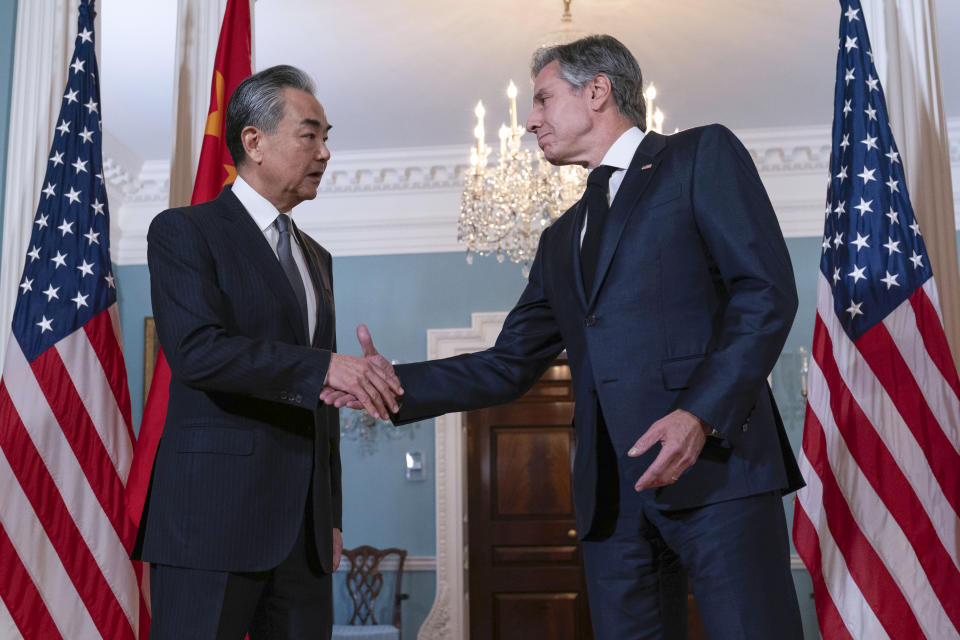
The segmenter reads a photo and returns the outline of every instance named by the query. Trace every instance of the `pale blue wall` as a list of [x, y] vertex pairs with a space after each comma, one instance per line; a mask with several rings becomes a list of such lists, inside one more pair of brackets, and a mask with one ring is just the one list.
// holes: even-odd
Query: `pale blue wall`
[[9, 125], [10, 99], [11, 93], [17, 6], [17, 0], [0, 0], [0, 229], [2, 229], [4, 213], [4, 196], [6, 165], [6, 154]]
[[143, 406], [143, 368], [144, 334], [143, 325], [145, 317], [151, 316], [149, 275], [146, 265], [114, 266], [117, 285], [117, 293], [124, 349], [124, 355], [128, 376], [128, 381], [131, 397], [132, 417], [138, 433]]

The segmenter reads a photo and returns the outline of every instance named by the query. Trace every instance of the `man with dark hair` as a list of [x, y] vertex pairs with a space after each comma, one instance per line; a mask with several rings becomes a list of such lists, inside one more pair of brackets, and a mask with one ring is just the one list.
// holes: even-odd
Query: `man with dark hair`
[[[766, 380], [783, 346], [798, 305], [789, 256], [775, 215], [748, 152], [729, 130], [715, 124], [667, 136], [645, 131], [641, 71], [630, 51], [611, 36], [593, 36], [536, 52], [533, 62], [534, 99], [527, 125], [551, 164], [578, 164], [591, 170], [584, 198], [543, 232], [525, 292], [507, 318], [495, 346], [484, 352], [396, 367], [405, 392], [397, 424], [507, 402], [529, 389], [558, 354], [566, 347], [575, 389], [575, 427], [574, 500], [583, 552], [592, 622], [596, 640], [684, 639], [688, 574], [710, 639], [802, 638], [799, 610], [789, 566], [789, 546], [781, 495], [802, 483]], [[364, 351], [373, 365], [391, 370], [364, 333]], [[337, 404], [353, 402], [348, 395], [331, 391], [322, 396]]]
[[360, 358], [336, 354], [331, 255], [292, 222], [289, 212], [302, 201], [314, 198], [330, 155], [326, 144], [330, 126], [308, 76], [291, 66], [263, 70], [241, 82], [229, 101], [226, 117], [227, 144], [238, 170], [236, 181], [211, 202], [164, 211], [153, 220], [148, 233], [148, 259], [157, 331], [172, 372], [168, 409], [133, 557], [151, 562], [152, 639], [242, 639], [329, 638], [332, 621], [331, 574], [338, 566], [342, 545], [342, 504], [338, 410], [318, 402], [324, 387], [352, 393], [372, 414], [385, 417], [402, 391], [397, 378]]

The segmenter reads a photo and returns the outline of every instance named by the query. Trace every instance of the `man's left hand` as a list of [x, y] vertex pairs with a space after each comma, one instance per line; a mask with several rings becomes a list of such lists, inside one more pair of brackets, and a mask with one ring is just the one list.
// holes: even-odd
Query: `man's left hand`
[[675, 482], [686, 469], [695, 463], [706, 441], [706, 434], [710, 429], [706, 424], [694, 415], [682, 409], [677, 409], [654, 423], [650, 427], [636, 442], [627, 454], [631, 457], [639, 457], [659, 441], [662, 446], [661, 451], [653, 462], [635, 484], [635, 490], [639, 492], [647, 488], [666, 486]]
[[332, 571], [337, 571], [341, 561], [343, 546], [342, 531], [337, 528], [333, 528], [333, 556]]

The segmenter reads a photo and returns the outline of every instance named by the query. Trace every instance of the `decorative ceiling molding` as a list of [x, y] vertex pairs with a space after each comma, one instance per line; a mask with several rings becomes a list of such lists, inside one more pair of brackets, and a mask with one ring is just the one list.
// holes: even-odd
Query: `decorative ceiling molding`
[[[467, 165], [467, 145], [452, 145], [334, 153], [316, 199], [302, 204], [296, 210], [298, 224], [337, 256], [459, 252], [466, 250], [456, 241], [460, 194]], [[756, 163], [786, 237], [816, 237], [822, 232], [826, 176], [830, 150], [827, 126], [742, 130], [737, 133]], [[169, 161], [161, 160], [145, 161], [138, 170], [130, 169], [115, 157], [105, 157], [104, 165], [114, 219], [112, 245], [116, 264], [146, 264], [146, 232], [153, 215], [167, 207], [169, 195]], [[960, 117], [948, 122], [957, 225], [960, 229]]]
[[133, 175], [115, 159], [110, 157], [104, 157], [103, 164], [104, 177], [109, 190], [108, 195], [118, 199], [120, 205], [134, 203], [156, 203], [165, 206], [169, 195], [170, 175], [170, 166], [167, 160], [154, 160], [145, 162], [137, 174]]
[[756, 129], [737, 132], [738, 136], [749, 151], [760, 173], [822, 171], [827, 171], [831, 150], [829, 127], [817, 127], [800, 127], [785, 129]]
[[445, 146], [346, 152], [335, 153], [319, 190], [318, 194], [347, 194], [395, 191], [452, 189], [458, 191], [462, 189], [469, 158], [466, 145]]

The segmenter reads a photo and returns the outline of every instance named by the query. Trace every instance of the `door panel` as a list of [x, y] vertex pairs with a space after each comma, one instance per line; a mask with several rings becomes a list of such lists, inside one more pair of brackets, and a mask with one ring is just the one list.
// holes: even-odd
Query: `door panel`
[[496, 640], [530, 640], [541, 638], [554, 640], [580, 640], [576, 633], [578, 613], [582, 606], [583, 595], [576, 592], [571, 593], [545, 593], [499, 594], [495, 597]]
[[546, 546], [509, 546], [503, 545], [494, 547], [492, 561], [495, 566], [534, 566], [546, 563], [572, 565], [579, 561], [579, 549], [577, 545]]
[[473, 640], [591, 639], [579, 541], [576, 536], [572, 502], [571, 463], [574, 445], [572, 427], [573, 400], [568, 365], [558, 361], [524, 397], [511, 404], [473, 412], [467, 415], [468, 445], [468, 517], [470, 628]]
[[[544, 516], [561, 516], [572, 517], [571, 473], [570, 469], [571, 449], [570, 427], [545, 427], [527, 428], [511, 427], [494, 427], [491, 434], [495, 471], [492, 489], [496, 497], [493, 502], [496, 507], [492, 517], [499, 518], [514, 516], [533, 518]], [[530, 473], [535, 469], [537, 474]]]

